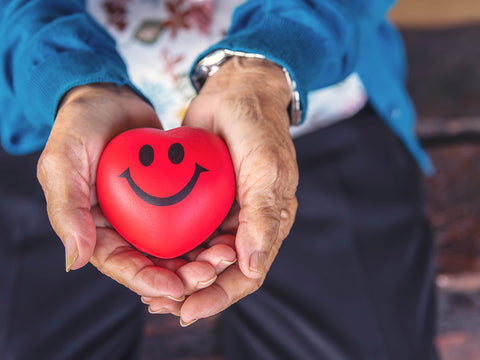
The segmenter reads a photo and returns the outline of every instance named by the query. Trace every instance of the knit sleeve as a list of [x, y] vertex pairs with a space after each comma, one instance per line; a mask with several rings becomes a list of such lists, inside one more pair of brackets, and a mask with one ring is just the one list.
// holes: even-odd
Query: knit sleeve
[[198, 61], [207, 54], [217, 49], [227, 49], [260, 54], [287, 69], [297, 85], [303, 109], [307, 107], [307, 91], [324, 87], [339, 82], [351, 73], [355, 66], [363, 38], [379, 23], [385, 19], [385, 14], [395, 1], [385, 0], [361, 0], [353, 1], [331, 0], [249, 0], [235, 10], [232, 20], [232, 24], [225, 38], [201, 54]]
[[125, 64], [116, 51], [114, 40], [87, 14], [84, 1], [76, 0], [3, 0], [0, 4], [0, 87], [0, 102], [4, 112], [0, 118], [0, 133], [3, 147], [9, 152], [18, 154], [27, 153], [40, 149], [46, 141], [54, 121], [59, 101], [68, 90], [76, 86], [96, 82], [107, 82], [134, 87], [130, 82]]

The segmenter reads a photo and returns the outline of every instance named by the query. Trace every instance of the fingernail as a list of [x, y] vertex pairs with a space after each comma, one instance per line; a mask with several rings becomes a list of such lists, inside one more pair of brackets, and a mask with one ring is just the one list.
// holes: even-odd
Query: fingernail
[[149, 304], [152, 300], [152, 298], [146, 297], [141, 297], [141, 302], [147, 305], [149, 305]]
[[67, 244], [69, 243], [68, 241], [65, 248], [66, 258], [66, 272], [69, 272], [79, 255], [78, 250], [76, 247], [76, 245], [72, 250], [71, 247]]
[[157, 309], [159, 310], [154, 310], [149, 307], [148, 309], [149, 313], [154, 314], [165, 314], [171, 312], [167, 309], [165, 308]]
[[186, 327], [189, 326], [197, 321], [199, 319], [195, 319], [187, 323], [188, 322], [184, 322], [180, 317], [180, 324], [182, 327]]
[[166, 296], [167, 298], [177, 302], [181, 302], [185, 300], [185, 296], [183, 295], [182, 297], [178, 298], [171, 296]]
[[222, 265], [229, 266], [237, 262], [237, 259], [232, 260], [234, 261], [221, 260], [219, 264], [216, 266]]
[[250, 260], [250, 264], [249, 268], [250, 270], [258, 273], [263, 275], [265, 273], [266, 267], [266, 261], [267, 257], [265, 252], [255, 252], [251, 255]]
[[214, 283], [217, 278], [217, 276], [214, 276], [214, 277], [206, 281], [201, 281], [197, 283], [197, 288], [204, 288], [209, 286]]

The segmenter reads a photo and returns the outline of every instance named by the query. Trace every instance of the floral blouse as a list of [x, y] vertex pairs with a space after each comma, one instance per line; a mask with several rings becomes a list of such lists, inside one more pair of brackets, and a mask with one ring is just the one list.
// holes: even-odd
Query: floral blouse
[[[244, 1], [238, 0], [87, 0], [87, 6], [90, 13], [116, 40], [118, 50], [128, 67], [131, 80], [152, 103], [165, 129], [179, 126], [190, 101], [195, 95], [195, 91], [189, 80], [190, 69], [198, 54], [221, 39], [227, 32], [234, 9]], [[338, 84], [309, 93], [309, 107], [306, 119], [301, 125], [291, 127], [292, 136], [299, 136], [353, 115], [363, 107], [368, 99], [360, 78], [354, 73]]]

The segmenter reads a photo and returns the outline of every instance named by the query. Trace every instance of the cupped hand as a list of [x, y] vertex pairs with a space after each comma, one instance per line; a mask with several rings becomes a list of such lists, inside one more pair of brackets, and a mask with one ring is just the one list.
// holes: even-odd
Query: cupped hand
[[287, 109], [290, 98], [290, 89], [281, 68], [266, 60], [233, 57], [208, 79], [198, 96], [192, 102], [185, 116], [184, 124], [206, 128], [221, 136], [227, 144], [233, 161], [237, 182], [236, 200], [238, 208], [229, 215], [223, 225], [224, 232], [235, 234], [235, 246], [238, 262], [221, 273], [211, 285], [194, 293], [185, 300], [180, 310], [182, 323], [188, 324], [198, 319], [214, 315], [260, 287], [283, 241], [289, 232], [294, 221], [297, 205], [295, 194], [298, 181], [298, 171], [293, 143], [289, 133], [289, 120]]
[[159, 261], [138, 251], [123, 239], [107, 222], [98, 205], [95, 182], [98, 161], [107, 143], [116, 135], [129, 129], [141, 127], [161, 127], [153, 108], [129, 88], [104, 83], [100, 84], [80, 86], [68, 92], [61, 103], [49, 138], [38, 164], [37, 174], [46, 198], [48, 215], [53, 228], [62, 241], [65, 247], [67, 271], [80, 268], [89, 261], [102, 272], [142, 296], [158, 298], [165, 297], [174, 301], [182, 301], [186, 293], [190, 293], [195, 284], [210, 280], [217, 271], [217, 264], [224, 260], [234, 262], [235, 254], [234, 249], [215, 245], [205, 250], [204, 256], [200, 252], [190, 260], [175, 259]]

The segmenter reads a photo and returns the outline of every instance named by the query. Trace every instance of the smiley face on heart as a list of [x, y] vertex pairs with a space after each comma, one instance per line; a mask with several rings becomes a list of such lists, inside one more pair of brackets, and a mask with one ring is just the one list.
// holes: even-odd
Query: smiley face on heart
[[194, 248], [208, 238], [221, 223], [227, 214], [233, 202], [235, 194], [235, 177], [232, 162], [226, 145], [218, 136], [206, 130], [189, 127], [180, 127], [167, 131], [150, 128], [145, 128], [130, 130], [115, 137], [106, 147], [100, 159], [97, 171], [97, 191], [99, 204], [107, 220], [119, 234], [141, 251], [162, 258], [174, 258]]

